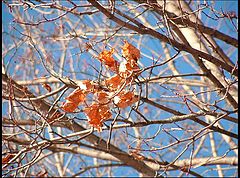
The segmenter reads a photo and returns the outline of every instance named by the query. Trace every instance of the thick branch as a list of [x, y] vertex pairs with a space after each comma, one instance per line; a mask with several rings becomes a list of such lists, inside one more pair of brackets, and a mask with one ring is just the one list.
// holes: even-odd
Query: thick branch
[[220, 60], [206, 53], [193, 48], [191, 46], [180, 43], [172, 39], [165, 36], [154, 30], [143, 25], [142, 24], [143, 28], [140, 28], [133, 25], [125, 22], [115, 16], [110, 12], [98, 3], [97, 1], [93, 0], [88, 0], [91, 4], [97, 8], [110, 19], [120, 25], [137, 32], [141, 34], [147, 34], [152, 36], [177, 48], [181, 51], [185, 51], [205, 59], [206, 60], [221, 67], [230, 73], [231, 73], [236, 76], [238, 76], [238, 69], [237, 69], [233, 71], [234, 67], [230, 66], [231, 65], [226, 64]]
[[[154, 170], [147, 166], [144, 162], [137, 160], [132, 156], [131, 156], [127, 153], [121, 150], [117, 147], [111, 144], [110, 148], [109, 153], [120, 160], [127, 165], [146, 175], [151, 176], [155, 176], [156, 174]], [[99, 147], [100, 148], [106, 149], [107, 147], [107, 142], [94, 134], [92, 134], [85, 138], [85, 140]], [[11, 84], [14, 88], [14, 95], [15, 93], [18, 97], [25, 96], [27, 92], [28, 96], [29, 94], [29, 97], [34, 98], [35, 96], [30, 92], [25, 89], [20, 85], [15, 82], [15, 81], [11, 80]], [[67, 120], [69, 120], [65, 115], [61, 120], [61, 121], [65, 121], [64, 126], [65, 124], [65, 127], [75, 132], [85, 131], [86, 129], [74, 121], [70, 122]], [[42, 99], [40, 100], [36, 100], [31, 102], [34, 106], [38, 108], [38, 110], [44, 113], [48, 112], [51, 106], [43, 100]], [[3, 81], [8, 84], [10, 83], [10, 80], [7, 75], [3, 74]], [[60, 114], [62, 114], [54, 108], [50, 111], [50, 115], [56, 112]]]
[[[156, 12], [163, 16], [166, 12], [168, 16], [174, 23], [185, 26], [187, 25], [187, 26], [195, 29], [197, 28], [200, 32], [204, 33], [221, 40], [235, 47], [238, 47], [238, 40], [232, 37], [217, 30], [203, 25], [198, 23], [194, 22], [187, 18], [180, 18], [173, 13], [167, 11], [166, 9], [164, 10], [158, 7], [157, 2], [155, 3], [152, 1], [150, 5]], [[146, 0], [142, 1], [145, 3], [148, 3], [148, 1]]]
[[[65, 152], [69, 153], [78, 154], [89, 156], [95, 158], [106, 160], [115, 161], [119, 162], [120, 160], [116, 158], [110, 154], [103, 151], [95, 150], [91, 150], [88, 148], [82, 148], [78, 146], [77, 147], [60, 145], [58, 144], [53, 144], [50, 146], [46, 148], [54, 152]], [[196, 168], [200, 166], [221, 165], [238, 165], [238, 158], [236, 157], [205, 157], [201, 158], [196, 158], [192, 159], [192, 165]], [[162, 162], [150, 159], [144, 157], [143, 161], [144, 160], [145, 164], [152, 168], [152, 169], [156, 171], [163, 170], [165, 169], [161, 166], [165, 166], [169, 163], [165, 162]], [[170, 170], [175, 170], [179, 168], [180, 167], [189, 166], [190, 162], [189, 159], [184, 159], [182, 160], [177, 160], [172, 166], [167, 169]], [[19, 138], [13, 137], [6, 139], [9, 141], [22, 145], [28, 145], [32, 142], [31, 141]], [[36, 145], [41, 145], [41, 143], [37, 143]]]

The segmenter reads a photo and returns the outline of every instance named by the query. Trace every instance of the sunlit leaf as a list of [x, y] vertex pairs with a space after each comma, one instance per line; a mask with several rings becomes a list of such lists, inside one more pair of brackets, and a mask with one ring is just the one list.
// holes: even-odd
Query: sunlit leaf
[[77, 83], [80, 88], [84, 94], [85, 93], [94, 92], [95, 90], [94, 91], [95, 88], [92, 81], [90, 80], [80, 80], [82, 81], [78, 81]]
[[85, 95], [84, 90], [79, 89], [81, 88], [76, 88], [67, 98], [66, 96], [66, 100], [70, 101], [74, 103], [79, 103], [84, 101], [86, 96], [86, 93]]
[[79, 103], [77, 102], [73, 102], [68, 100], [63, 104], [62, 109], [66, 112], [74, 112], [77, 107], [78, 107]]
[[100, 104], [107, 104], [109, 101], [109, 96], [107, 92], [101, 91], [96, 93], [97, 95], [97, 99]]
[[101, 131], [102, 123], [111, 117], [112, 117], [112, 115], [110, 111], [110, 109], [107, 105], [103, 105], [95, 103], [94, 103], [90, 106], [85, 108], [84, 111], [87, 116], [88, 116], [88, 120], [89, 124], [98, 129], [98, 131]]
[[129, 91], [127, 92], [124, 91], [122, 92], [116, 96], [114, 98], [114, 103], [120, 108], [124, 108], [129, 106], [138, 101], [138, 98], [139, 97], [135, 96], [134, 92]]
[[120, 63], [119, 70], [119, 75], [123, 78], [128, 78], [136, 74], [137, 71], [139, 71], [139, 67], [138, 67], [137, 63], [132, 63], [132, 64], [128, 62], [124, 61]]
[[118, 75], [117, 74], [105, 80], [105, 85], [111, 90], [116, 90], [124, 83], [124, 79], [123, 79]]
[[124, 43], [125, 43], [123, 47], [122, 48], [122, 55], [128, 60], [132, 60], [132, 59], [136, 61], [140, 58], [140, 50], [139, 50], [131, 44], [129, 43], [125, 40], [124, 39]]
[[116, 72], [117, 72], [119, 64], [112, 56], [113, 52], [114, 54], [114, 49], [112, 49], [109, 51], [105, 50], [100, 53], [98, 57], [99, 60], [104, 63], [107, 67]]

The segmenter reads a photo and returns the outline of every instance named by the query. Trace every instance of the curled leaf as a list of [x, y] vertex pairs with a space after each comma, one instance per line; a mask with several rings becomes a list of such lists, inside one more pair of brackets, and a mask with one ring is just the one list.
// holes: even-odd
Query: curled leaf
[[101, 131], [102, 123], [111, 117], [112, 115], [110, 111], [110, 109], [107, 105], [103, 105], [95, 103], [94, 103], [90, 106], [85, 108], [84, 111], [87, 116], [88, 116], [88, 120], [89, 124], [98, 129], [98, 131]]
[[122, 55], [128, 60], [134, 60], [136, 63], [137, 61], [140, 57], [140, 50], [139, 50], [131, 44], [129, 43], [125, 40], [124, 41], [125, 43], [123, 47], [122, 48]]
[[107, 67], [116, 72], [117, 72], [117, 71], [119, 64], [112, 56], [113, 52], [114, 54], [114, 49], [112, 49], [109, 51], [105, 50], [100, 53], [98, 57], [99, 60], [104, 63]]
[[116, 96], [114, 98], [114, 103], [120, 108], [124, 108], [129, 106], [138, 101], [138, 97], [136, 96], [135, 96], [134, 92], [129, 91], [127, 92], [122, 92]]
[[109, 99], [109, 96], [107, 92], [101, 91], [97, 93], [97, 99], [100, 104], [104, 104], [108, 103]]
[[70, 101], [74, 103], [78, 103], [77, 104], [84, 101], [86, 96], [86, 95], [83, 90], [79, 89], [81, 88], [76, 88], [67, 98], [66, 96], [66, 100]]
[[112, 56], [113, 52], [114, 54], [114, 49], [112, 49], [109, 51], [105, 50], [100, 53], [98, 57], [98, 59], [102, 62], [103, 62], [107, 65], [111, 64], [115, 61], [113, 57]]
[[83, 93], [87, 93], [94, 92], [95, 87], [94, 86], [92, 81], [88, 80], [84, 80], [80, 81], [77, 83], [80, 88], [81, 89]]
[[73, 102], [68, 100], [63, 104], [62, 109], [66, 112], [74, 112], [77, 107], [78, 107], [79, 103], [75, 102]]
[[111, 90], [117, 90], [119, 86], [120, 87], [124, 82], [124, 79], [123, 79], [118, 75], [117, 74], [105, 80], [105, 85]]
[[124, 61], [122, 62], [121, 62], [119, 67], [119, 71], [118, 71], [120, 76], [123, 78], [127, 78], [131, 77], [136, 74], [136, 73], [139, 69], [139, 68], [137, 64], [138, 63], [131, 63]]

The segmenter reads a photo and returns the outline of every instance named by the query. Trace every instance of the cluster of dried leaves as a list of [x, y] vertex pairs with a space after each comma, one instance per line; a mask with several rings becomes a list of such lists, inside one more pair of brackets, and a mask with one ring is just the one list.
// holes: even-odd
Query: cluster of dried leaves
[[[83, 110], [88, 118], [89, 124], [101, 131], [102, 123], [113, 116], [110, 110], [110, 104], [114, 103], [114, 105], [120, 108], [124, 108], [129, 106], [138, 101], [138, 97], [134, 95], [133, 91], [129, 91], [125, 90], [126, 86], [132, 82], [137, 75], [140, 69], [137, 63], [140, 57], [140, 51], [135, 47], [126, 41], [125, 40], [122, 49], [122, 55], [126, 60], [120, 63], [113, 58], [114, 49], [102, 51], [99, 55], [97, 59], [107, 67], [107, 68], [115, 73], [112, 77], [106, 79], [102, 82], [107, 89], [104, 90], [96, 86], [93, 82], [89, 80], [85, 80], [80, 83], [78, 88], [73, 91], [67, 98], [66, 96], [66, 102], [63, 104], [62, 109], [67, 112], [74, 112], [80, 104], [85, 104], [86, 106]], [[89, 93], [93, 94], [96, 99], [89, 106], [86, 102], [86, 97]]]

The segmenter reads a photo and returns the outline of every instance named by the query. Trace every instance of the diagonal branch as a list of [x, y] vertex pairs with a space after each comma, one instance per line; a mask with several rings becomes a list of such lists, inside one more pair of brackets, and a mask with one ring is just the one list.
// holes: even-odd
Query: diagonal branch
[[180, 43], [172, 39], [167, 37], [156, 31], [143, 25], [142, 24], [143, 28], [140, 28], [128, 23], [127, 23], [120, 19], [115, 16], [110, 12], [102, 6], [96, 1], [94, 0], [88, 0], [92, 5], [98, 9], [111, 20], [112, 20], [118, 24], [132, 30], [137, 32], [141, 34], [145, 34], [150, 35], [162, 41], [172, 45], [179, 49], [181, 51], [185, 51], [196, 56], [198, 56], [212, 63], [222, 67], [224, 69], [235, 76], [238, 76], [238, 69], [234, 70], [233, 71], [234, 67], [231, 66], [212, 56], [206, 53], [196, 49], [192, 48], [191, 46]]
[[[111, 145], [110, 148], [109, 153], [118, 159], [123, 163], [133, 168], [147, 176], [156, 176], [156, 172], [151, 168], [144, 163], [143, 161], [137, 160], [132, 156], [113, 145]], [[107, 142], [94, 134], [92, 134], [85, 138], [85, 140], [95, 145], [99, 148], [106, 149], [107, 147]], [[61, 120], [61, 121], [65, 121], [64, 126], [65, 124], [65, 127], [73, 131], [74, 132], [78, 132], [85, 131], [86, 129], [74, 121], [69, 122], [68, 120], [69, 120], [65, 115]], [[29, 91], [28, 91], [23, 87], [15, 82], [14, 80], [11, 80], [11, 84], [12, 84], [15, 93], [18, 97], [26, 95], [26, 92], [29, 97], [34, 98], [35, 96]], [[31, 102], [39, 111], [44, 113], [49, 111], [49, 109], [51, 106], [42, 99], [40, 100], [34, 100]], [[3, 80], [3, 85], [5, 85], [5, 92], [8, 93], [7, 89], [7, 84], [10, 83], [10, 80], [6, 74], [2, 74]], [[56, 108], [52, 108], [49, 114], [49, 115], [57, 113], [58, 114], [62, 114]]]
[[[76, 154], [80, 154], [100, 159], [113, 161], [120, 162], [122, 162], [121, 161], [110, 154], [106, 152], [97, 150], [91, 150], [90, 152], [89, 148], [76, 147], [72, 146], [66, 146], [58, 144], [53, 144], [46, 148], [54, 152], [64, 152]], [[195, 169], [196, 168], [200, 166], [221, 165], [237, 165], [238, 161], [237, 157], [226, 157], [220, 156], [218, 157], [206, 157], [196, 158], [192, 159], [192, 165]], [[169, 163], [165, 162], [162, 162], [148, 158], [144, 157], [143, 159], [146, 164], [154, 170], [158, 171], [159, 170], [163, 170], [163, 166], [167, 165]], [[189, 166], [189, 159], [181, 159], [183, 160], [178, 160], [172, 165], [167, 169], [169, 170], [175, 170], [185, 166]], [[16, 143], [20, 145], [28, 145], [32, 142], [31, 141], [23, 139], [18, 138], [14, 136], [14, 137], [9, 138], [6, 140]], [[41, 145], [41, 142], [36, 145]]]

